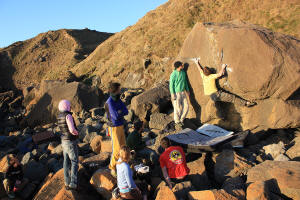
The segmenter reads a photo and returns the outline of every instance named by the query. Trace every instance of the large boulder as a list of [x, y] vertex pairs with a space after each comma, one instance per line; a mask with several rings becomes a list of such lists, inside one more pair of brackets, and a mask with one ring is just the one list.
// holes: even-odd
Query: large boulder
[[142, 120], [147, 119], [147, 121], [151, 120], [147, 118], [151, 117], [150, 116], [149, 114], [157, 112], [162, 112], [166, 110], [170, 107], [171, 103], [171, 99], [169, 89], [168, 83], [162, 83], [151, 89], [150, 89], [139, 95], [134, 97], [131, 101], [131, 108], [138, 117]]
[[88, 169], [94, 172], [95, 171], [101, 167], [104, 167], [108, 165], [110, 160], [110, 156], [111, 154], [107, 152], [100, 152], [99, 154], [85, 159], [83, 160], [82, 165]]
[[195, 189], [200, 190], [210, 189], [211, 187], [211, 181], [209, 180], [208, 173], [206, 170], [205, 163], [204, 165], [205, 159], [205, 154], [203, 154], [200, 158], [194, 161], [187, 163], [187, 165], [190, 170], [190, 171], [189, 175], [192, 183]]
[[204, 95], [202, 80], [199, 72], [195, 64], [191, 61], [187, 69], [187, 74], [192, 90], [191, 107], [188, 117], [200, 119], [202, 123], [218, 123], [225, 128], [233, 130], [248, 129], [257, 131], [272, 128], [270, 129], [292, 128], [300, 126], [300, 109], [299, 104], [300, 100], [299, 96], [300, 86], [300, 52], [300, 41], [290, 36], [272, 32], [263, 28], [252, 25], [237, 22], [230, 24], [197, 23], [187, 37], [178, 56], [180, 60], [187, 61], [194, 57], [201, 57], [201, 64], [220, 71], [222, 62], [228, 64], [227, 73], [228, 75], [224, 78], [219, 80], [219, 85], [226, 90], [248, 100], [256, 101], [259, 104], [250, 108], [241, 107], [237, 105], [223, 102], [221, 108], [226, 120], [220, 120], [216, 113], [218, 113], [209, 97]]
[[79, 169], [78, 176], [78, 180], [80, 191], [81, 192], [75, 192], [66, 190], [64, 184], [64, 180], [63, 169], [59, 170], [55, 175], [48, 179], [42, 186], [38, 192], [33, 199], [36, 200], [58, 199], [75, 200], [96, 199], [100, 199], [100, 197], [90, 186], [87, 181], [86, 176], [84, 169], [81, 166]]
[[109, 170], [98, 169], [93, 175], [90, 180], [90, 182], [100, 195], [101, 194], [104, 198], [105, 199], [111, 199], [111, 193], [115, 187], [117, 183], [117, 180], [111, 174]]
[[193, 191], [189, 192], [189, 200], [224, 200], [239, 200], [239, 198], [237, 198], [228, 193], [224, 190], [223, 189], [219, 190], [213, 189], [215, 190], [211, 190]]
[[[289, 198], [296, 199], [300, 199], [300, 163], [295, 161], [270, 161], [268, 160], [252, 168], [248, 171], [247, 182], [248, 184], [260, 181], [268, 182], [272, 182], [272, 187], [277, 189], [284, 195]], [[247, 189], [247, 195], [251, 192]]]
[[161, 186], [159, 190], [158, 191], [156, 198], [156, 200], [175, 200], [177, 199], [175, 195], [172, 191], [168, 186]]
[[64, 81], [43, 81], [40, 86], [39, 90], [33, 90], [30, 92], [34, 92], [34, 99], [27, 104], [29, 105], [25, 105], [27, 111], [25, 121], [28, 125], [33, 126], [39, 124], [45, 124], [56, 121], [57, 116], [58, 112], [58, 104], [60, 100], [65, 99], [69, 100], [71, 103], [73, 113], [74, 112], [79, 112], [83, 110], [89, 110], [95, 107], [99, 107], [103, 96], [102, 92], [97, 89], [99, 88], [91, 87], [79, 82], [74, 82], [68, 83]]
[[247, 174], [247, 172], [254, 164], [254, 163], [238, 155], [235, 151], [231, 150], [225, 149], [216, 157], [216, 162], [214, 167], [214, 171], [215, 179], [218, 183], [222, 184], [228, 177], [236, 177], [238, 176]]
[[166, 114], [162, 113], [155, 113], [150, 116], [150, 118], [149, 127], [153, 129], [163, 130], [169, 123], [173, 121], [173, 118], [170, 116]]
[[298, 132], [298, 133], [294, 139], [293, 138], [292, 145], [294, 146], [292, 146], [288, 149], [286, 153], [289, 157], [290, 158], [295, 161], [300, 161], [300, 132]]

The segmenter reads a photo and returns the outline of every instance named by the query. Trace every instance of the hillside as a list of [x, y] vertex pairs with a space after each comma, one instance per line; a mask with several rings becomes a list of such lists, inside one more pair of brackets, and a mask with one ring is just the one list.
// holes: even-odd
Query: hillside
[[73, 30], [61, 29], [63, 30], [49, 31], [45, 33], [42, 33], [31, 39], [21, 42], [17, 42], [5, 48], [0, 49], [0, 84], [2, 88], [19, 88], [23, 86], [40, 82], [43, 78], [50, 79], [56, 79], [64, 77], [66, 74], [65, 72], [84, 59], [102, 42], [113, 34], [99, 32], [87, 29], [81, 30]]
[[[151, 86], [156, 82], [168, 78], [169, 74], [172, 70], [171, 65], [178, 53], [184, 40], [196, 22], [219, 22], [235, 20], [241, 20], [266, 27], [274, 31], [292, 35], [296, 37], [300, 37], [300, 0], [277, 0], [273, 1], [269, 0], [263, 1], [209, 0], [170, 0], [170, 1], [148, 13], [135, 24], [116, 34], [100, 45], [96, 49], [91, 55], [74, 67], [73, 71], [80, 75], [85, 74], [101, 76], [102, 83], [106, 83], [114, 79], [119, 81], [127, 87], [141, 87], [146, 88]], [[152, 63], [145, 71], [144, 62], [148, 57]]]

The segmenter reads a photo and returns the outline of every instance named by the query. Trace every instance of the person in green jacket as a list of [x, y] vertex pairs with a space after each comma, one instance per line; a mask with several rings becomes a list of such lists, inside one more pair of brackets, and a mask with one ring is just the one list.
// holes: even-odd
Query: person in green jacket
[[188, 112], [189, 108], [188, 99], [190, 94], [188, 84], [186, 72], [183, 69], [184, 67], [182, 62], [178, 61], [177, 60], [174, 64], [174, 71], [170, 74], [169, 88], [174, 109], [174, 119], [176, 126], [175, 124], [176, 129], [182, 129], [184, 121]]
[[137, 157], [146, 159], [147, 160], [151, 161], [151, 164], [154, 165], [158, 164], [158, 157], [157, 153], [153, 150], [149, 148], [145, 147], [148, 145], [152, 145], [152, 140], [144, 141], [142, 139], [142, 133], [144, 128], [143, 126], [143, 122], [139, 120], [138, 120], [134, 122], [134, 131], [128, 135], [126, 142], [127, 145], [130, 149], [135, 151]]

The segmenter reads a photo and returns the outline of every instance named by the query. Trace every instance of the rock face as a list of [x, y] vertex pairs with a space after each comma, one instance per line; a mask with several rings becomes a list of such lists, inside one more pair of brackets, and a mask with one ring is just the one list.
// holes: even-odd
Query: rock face
[[[263, 181], [272, 185], [272, 188], [277, 188], [277, 190], [287, 197], [294, 199], [300, 199], [300, 163], [295, 161], [266, 161], [248, 170], [247, 183], [251, 183], [259, 181]], [[247, 188], [247, 196], [249, 192]]]
[[221, 189], [222, 190], [209, 190], [197, 191], [193, 191], [189, 193], [189, 200], [223, 200], [237, 200], [239, 199], [227, 193], [225, 190]]
[[90, 181], [90, 182], [97, 191], [100, 194], [106, 199], [110, 199], [111, 197], [111, 193], [114, 188], [116, 185], [116, 179], [110, 174], [109, 170], [105, 170], [99, 169], [93, 175]]
[[[219, 81], [219, 85], [226, 90], [245, 99], [255, 101], [259, 104], [251, 108], [240, 107], [230, 103], [222, 103], [221, 108], [226, 117], [226, 121], [218, 124], [230, 130], [251, 129], [262, 130], [268, 128], [275, 129], [299, 127], [300, 123], [299, 90], [300, 92], [300, 75], [299, 71], [300, 67], [300, 41], [289, 36], [276, 33], [256, 26], [237, 22], [230, 24], [215, 24], [209, 23], [205, 24], [197, 23], [187, 37], [178, 56], [183, 62], [188, 60], [185, 58], [201, 57], [201, 65], [216, 69], [217, 73], [221, 68], [221, 64], [225, 62], [228, 66], [227, 71], [228, 75]], [[200, 119], [204, 123], [208, 122], [215, 123], [218, 119], [214, 105], [208, 96], [204, 96], [203, 86], [199, 71], [194, 63], [190, 62], [187, 71], [189, 81], [193, 90], [191, 110], [188, 117]]]
[[65, 190], [64, 181], [63, 169], [59, 170], [54, 176], [48, 179], [33, 199], [36, 200], [59, 199], [72, 200], [96, 199], [100, 199], [99, 195], [90, 188], [89, 189], [89, 185], [87, 181], [84, 177], [84, 172], [83, 168], [80, 168], [79, 171], [78, 175], [79, 181], [79, 187], [82, 188], [79, 192], [74, 192]]
[[247, 172], [254, 164], [249, 161], [246, 159], [238, 155], [232, 150], [224, 150], [216, 157], [216, 161], [214, 170], [215, 178], [218, 183], [222, 183], [229, 177], [236, 177], [243, 174], [246, 174]]
[[[27, 112], [25, 119], [29, 126], [33, 126], [39, 124], [45, 124], [56, 121], [57, 116], [58, 112], [58, 104], [60, 100], [65, 99], [71, 101], [72, 111], [75, 112], [79, 112], [83, 110], [81, 109], [89, 110], [94, 107], [98, 107], [101, 102], [102, 98], [102, 93], [96, 88], [90, 87], [82, 83], [77, 82], [73, 82], [69, 83], [62, 81], [43, 81], [40, 86], [40, 89], [35, 92], [34, 97], [30, 103], [26, 107]], [[35, 90], [31, 91], [34, 92]]]
[[167, 115], [163, 113], [155, 113], [150, 116], [150, 118], [149, 127], [153, 129], [163, 130], [172, 120], [173, 122], [173, 118], [172, 117]]
[[297, 135], [292, 142], [293, 144], [294, 145], [290, 148], [288, 150], [286, 153], [289, 157], [290, 158], [295, 161], [300, 161], [300, 133], [299, 131]]
[[175, 200], [177, 199], [175, 195], [172, 191], [168, 186], [161, 186], [159, 190], [156, 197], [156, 200]]
[[[134, 113], [142, 120], [143, 120], [150, 117], [149, 113], [150, 114], [157, 112], [161, 112], [168, 108], [170, 105], [170, 95], [168, 85], [169, 84], [166, 83], [158, 85], [158, 86], [148, 90], [143, 93], [139, 95], [134, 97], [131, 102], [131, 109], [133, 109]], [[151, 119], [147, 119], [148, 122]]]

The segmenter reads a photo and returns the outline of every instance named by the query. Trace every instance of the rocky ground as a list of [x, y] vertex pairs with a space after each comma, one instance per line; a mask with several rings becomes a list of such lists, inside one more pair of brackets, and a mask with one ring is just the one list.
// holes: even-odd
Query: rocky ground
[[[116, 186], [116, 179], [112, 177], [107, 169], [111, 152], [111, 145], [110, 138], [106, 136], [106, 124], [104, 115], [103, 102], [107, 98], [106, 94], [82, 83], [58, 81], [59, 82], [44, 83], [44, 86], [24, 90], [23, 94], [12, 91], [0, 93], [1, 125], [0, 147], [1, 165], [0, 169], [4, 169], [6, 164], [6, 155], [15, 152], [23, 165], [25, 175], [30, 181], [19, 195], [18, 199], [111, 199], [111, 192]], [[149, 190], [151, 194], [151, 199], [249, 199], [300, 199], [300, 129], [279, 129], [264, 131], [249, 135], [244, 142], [244, 148], [235, 149], [229, 144], [222, 145], [214, 152], [204, 152], [200, 154], [191, 153], [187, 154], [188, 165], [191, 170], [190, 180], [174, 186], [172, 191], [166, 185], [157, 169], [152, 173]], [[79, 152], [80, 166], [79, 172], [80, 192], [72, 192], [64, 190], [62, 165], [63, 159], [61, 145], [58, 138], [39, 144], [34, 144], [31, 140], [32, 136], [47, 131], [57, 134], [59, 131], [54, 119], [55, 107], [57, 103], [57, 94], [45, 89], [47, 84], [49, 89], [55, 87], [55, 91], [66, 88], [76, 88], [76, 92], [71, 92], [64, 97], [70, 99], [74, 107], [74, 114], [80, 134]], [[123, 89], [123, 100], [130, 111], [126, 119], [127, 125], [126, 129], [127, 133], [132, 132], [132, 123], [134, 119], [139, 118], [146, 121], [148, 125], [143, 135], [156, 139], [156, 143], [150, 147], [157, 150], [160, 138], [166, 135], [174, 133], [172, 122], [172, 108], [167, 83], [162, 83], [146, 91], [135, 89]], [[187, 119], [184, 126], [194, 129], [200, 125], [197, 121]], [[0, 199], [6, 199], [2, 183], [0, 189]], [[95, 102], [92, 108], [87, 106], [88, 102], [82, 101], [88, 97], [90, 102]], [[46, 116], [41, 112], [33, 111], [38, 108], [51, 116]], [[49, 96], [48, 104], [43, 104], [45, 96]], [[36, 121], [31, 119], [41, 119]]]

